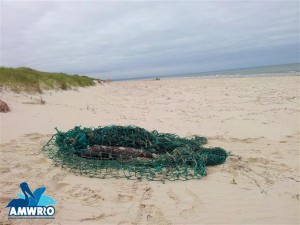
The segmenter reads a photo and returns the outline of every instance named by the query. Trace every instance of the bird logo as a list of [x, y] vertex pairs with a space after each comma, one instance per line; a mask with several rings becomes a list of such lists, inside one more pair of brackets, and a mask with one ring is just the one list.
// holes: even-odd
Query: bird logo
[[13, 207], [17, 208], [20, 207], [32, 207], [43, 206], [54, 205], [58, 203], [52, 198], [49, 196], [43, 194], [46, 190], [46, 188], [44, 187], [40, 187], [36, 189], [32, 194], [32, 192], [29, 187], [29, 186], [26, 182], [22, 182], [20, 185], [21, 191], [22, 189], [23, 194], [17, 194], [18, 198], [16, 199], [11, 200], [6, 207], [6, 208]]

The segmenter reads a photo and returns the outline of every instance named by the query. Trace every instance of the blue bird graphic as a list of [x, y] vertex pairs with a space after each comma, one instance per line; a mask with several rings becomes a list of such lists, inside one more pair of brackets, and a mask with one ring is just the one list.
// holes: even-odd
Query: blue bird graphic
[[58, 203], [52, 198], [46, 195], [42, 195], [39, 202], [38, 201], [38, 206], [41, 206], [54, 205]]
[[[34, 199], [31, 197], [29, 197], [29, 206], [44, 206], [57, 204], [57, 202], [55, 200], [48, 196], [42, 194], [45, 192], [46, 188], [44, 187], [39, 187], [41, 188], [37, 188], [33, 193], [33, 194], [35, 197], [35, 199]], [[17, 194], [18, 197], [24, 200], [25, 196], [21, 194]]]
[[41, 196], [42, 196], [46, 189], [45, 187], [39, 187], [41, 188], [37, 188], [34, 192], [33, 194], [35, 197], [35, 199], [34, 199], [30, 197], [29, 198], [29, 206], [38, 206], [38, 204], [40, 200]]
[[24, 182], [20, 184], [20, 187], [25, 197], [24, 199], [14, 199], [10, 201], [6, 207], [6, 208], [11, 207], [16, 207], [14, 208], [21, 207], [25, 207], [29, 206], [29, 199], [28, 195], [34, 199], [34, 200], [36, 199], [32, 192], [31, 191], [27, 183], [25, 182]]

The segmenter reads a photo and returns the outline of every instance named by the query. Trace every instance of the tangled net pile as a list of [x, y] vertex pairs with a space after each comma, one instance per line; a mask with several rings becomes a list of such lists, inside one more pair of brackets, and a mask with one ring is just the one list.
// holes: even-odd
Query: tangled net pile
[[176, 135], [168, 133], [160, 133], [156, 131], [150, 132], [142, 128], [133, 126], [114, 126], [109, 126], [94, 128], [86, 128], [76, 127], [66, 132], [57, 131], [44, 147], [50, 157], [56, 164], [75, 172], [93, 177], [107, 178], [108, 177], [134, 179], [161, 180], [179, 180], [198, 179], [206, 175], [206, 166], [222, 164], [226, 160], [227, 152], [221, 148], [206, 148], [201, 146], [207, 142], [206, 137], [194, 136], [187, 138], [182, 138]]

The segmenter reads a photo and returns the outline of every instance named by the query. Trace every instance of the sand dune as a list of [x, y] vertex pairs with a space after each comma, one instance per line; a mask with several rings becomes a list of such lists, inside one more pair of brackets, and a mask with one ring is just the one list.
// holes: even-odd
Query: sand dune
[[[6, 224], [21, 224], [25, 221], [7, 221], [7, 209], [3, 208], [17, 194], [19, 182], [27, 181], [31, 187], [46, 186], [48, 194], [57, 201], [55, 221], [31, 221], [36, 224], [201, 224], [299, 224], [299, 99], [299, 77], [260, 77], [258, 78], [196, 78], [150, 81], [113, 82], [109, 85], [98, 85], [94, 87], [64, 92], [48, 92], [41, 95], [18, 94], [2, 90], [1, 99], [8, 103], [11, 109], [11, 113], [1, 114], [1, 159], [0, 169], [1, 223]], [[208, 168], [208, 175], [200, 180], [168, 182], [135, 181], [123, 179], [103, 179], [84, 177], [55, 166], [42, 151], [43, 146], [54, 132], [54, 126], [65, 131], [77, 125], [88, 126], [102, 126], [111, 124], [127, 125], [132, 124], [151, 130], [155, 129], [161, 132], [169, 132], [184, 136], [199, 134], [209, 138], [208, 146], [220, 146], [234, 153], [223, 165]], [[47, 104], [40, 104], [41, 97]]]

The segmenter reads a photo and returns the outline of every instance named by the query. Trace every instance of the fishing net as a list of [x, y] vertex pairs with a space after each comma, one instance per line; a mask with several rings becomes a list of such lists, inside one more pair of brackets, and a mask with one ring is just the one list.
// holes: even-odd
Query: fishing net
[[54, 163], [77, 173], [94, 177], [109, 178], [107, 177], [134, 179], [161, 180], [181, 180], [198, 179], [206, 175], [206, 166], [218, 165], [224, 163], [228, 154], [223, 148], [206, 148], [202, 145], [207, 143], [206, 137], [194, 136], [184, 138], [168, 133], [160, 133], [156, 131], [148, 131], [142, 128], [134, 126], [114, 126], [109, 126], [94, 128], [83, 128], [78, 126], [66, 132], [57, 131], [43, 148]]

